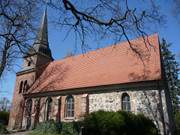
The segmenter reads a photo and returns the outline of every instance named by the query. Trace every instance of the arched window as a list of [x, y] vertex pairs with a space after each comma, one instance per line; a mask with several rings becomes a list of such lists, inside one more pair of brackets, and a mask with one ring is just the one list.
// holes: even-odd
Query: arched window
[[45, 118], [44, 116], [46, 122], [47, 121], [48, 121], [50, 117], [51, 110], [52, 104], [52, 100], [49, 96], [46, 101], [45, 110]]
[[28, 85], [27, 80], [25, 80], [23, 90], [23, 92], [27, 92], [28, 89]]
[[66, 100], [66, 104], [65, 108], [66, 106], [65, 113], [65, 117], [74, 117], [74, 98], [71, 96], [67, 96]]
[[131, 111], [131, 108], [130, 97], [127, 93], [123, 93], [122, 96], [122, 110], [125, 111], [129, 111], [127, 112]]
[[20, 82], [19, 93], [22, 93], [23, 85], [23, 81]]

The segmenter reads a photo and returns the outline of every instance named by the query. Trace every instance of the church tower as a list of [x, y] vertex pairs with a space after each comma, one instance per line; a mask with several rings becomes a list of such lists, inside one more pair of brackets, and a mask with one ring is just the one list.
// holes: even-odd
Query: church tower
[[42, 24], [41, 22], [40, 28], [35, 41], [32, 48], [30, 48], [28, 52], [24, 57], [24, 63], [21, 71], [17, 73], [16, 74], [16, 81], [13, 98], [13, 103], [12, 108], [10, 113], [9, 124], [9, 129], [21, 129], [22, 127], [23, 112], [24, 110], [25, 100], [23, 96], [23, 94], [27, 92], [29, 90], [28, 89], [39, 76], [43, 71], [44, 68], [53, 60], [49, 46], [48, 39], [48, 26], [47, 13], [47, 9], [45, 9], [42, 19]]
[[39, 31], [39, 32], [35, 41], [32, 48], [30, 48], [28, 53], [25, 57], [24, 55], [24, 63], [22, 72], [23, 71], [34, 70], [36, 73], [36, 79], [38, 76], [38, 69], [50, 62], [53, 61], [52, 54], [51, 56], [51, 51], [49, 47], [48, 38], [48, 28], [47, 13], [47, 9], [45, 9], [43, 16], [41, 25]]

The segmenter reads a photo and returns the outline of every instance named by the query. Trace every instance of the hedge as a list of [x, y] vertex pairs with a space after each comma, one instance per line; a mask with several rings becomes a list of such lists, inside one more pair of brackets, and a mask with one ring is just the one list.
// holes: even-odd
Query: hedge
[[52, 120], [50, 121], [41, 123], [37, 125], [37, 127], [28, 135], [79, 135], [81, 128], [82, 130], [82, 135], [159, 135], [159, 132], [152, 120], [148, 119], [144, 115], [140, 114], [137, 115], [127, 112], [120, 111], [116, 112], [112, 112], [98, 111], [90, 114], [86, 116], [85, 117], [83, 121], [79, 122], [63, 123], [65, 122], [59, 123], [59, 124]]
[[174, 134], [179, 135], [180, 135], [180, 112], [178, 110], [175, 114], [175, 120], [176, 132], [175, 130], [176, 133]]
[[83, 132], [84, 135], [159, 135], [159, 132], [155, 125], [152, 121], [141, 114], [137, 115], [130, 113], [121, 111], [117, 112], [113, 112], [97, 111], [99, 112], [94, 112], [87, 116], [85, 118], [83, 122], [84, 131]]
[[3, 134], [7, 134], [8, 132], [5, 126], [5, 124], [4, 126], [1, 122], [0, 125], [0, 135]]
[[5, 124], [3, 125], [8, 125], [9, 116], [9, 112], [4, 111], [0, 111], [0, 123]]
[[35, 129], [27, 135], [79, 135], [80, 127], [79, 122], [73, 122], [67, 123], [63, 122], [61, 123], [57, 123], [53, 120], [50, 120], [50, 121], [39, 123]]

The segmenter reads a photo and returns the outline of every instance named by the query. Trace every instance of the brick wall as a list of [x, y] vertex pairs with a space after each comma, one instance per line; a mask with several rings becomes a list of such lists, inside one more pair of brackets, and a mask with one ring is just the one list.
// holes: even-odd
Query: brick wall
[[10, 115], [8, 127], [10, 129], [19, 129], [21, 128], [23, 112], [24, 106], [23, 108], [24, 104], [24, 97], [23, 99], [22, 93], [19, 93], [20, 83], [22, 81], [28, 80], [27, 81], [30, 86], [32, 84], [35, 77], [35, 73], [33, 72], [30, 73], [27, 73], [23, 75], [17, 76], [16, 79], [16, 83], [15, 85], [13, 97], [12, 108], [10, 112]]

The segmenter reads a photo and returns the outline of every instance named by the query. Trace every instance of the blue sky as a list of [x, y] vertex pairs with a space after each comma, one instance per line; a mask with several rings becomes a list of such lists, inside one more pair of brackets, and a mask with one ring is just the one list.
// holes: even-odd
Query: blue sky
[[[170, 0], [161, 0], [160, 2], [162, 10], [162, 11], [166, 16], [166, 23], [164, 26], [156, 28], [156, 30], [153, 30], [152, 33], [157, 32], [159, 35], [160, 39], [163, 38], [165, 38], [168, 42], [172, 43], [171, 50], [176, 54], [180, 54], [180, 21], [179, 24], [175, 17], [171, 14], [172, 6], [172, 4]], [[49, 42], [53, 57], [55, 58], [55, 60], [61, 59], [65, 56], [67, 52], [74, 51], [74, 37], [70, 35], [66, 40], [64, 40], [65, 34], [63, 31], [61, 32], [50, 23], [49, 26]], [[15, 63], [20, 66], [19, 67], [16, 66], [13, 71], [7, 72], [3, 78], [4, 79], [0, 80], [0, 98], [3, 97], [8, 97], [8, 99], [12, 100], [13, 93], [14, 89], [16, 72], [20, 70], [20, 67], [22, 64], [22, 60], [19, 60]], [[108, 42], [102, 42], [102, 46], [108, 45]], [[89, 41], [89, 44], [93, 44], [95, 42], [93, 41]], [[180, 63], [180, 57], [177, 57], [177, 61], [179, 61]], [[80, 50], [76, 51], [79, 52], [79, 51]]]

